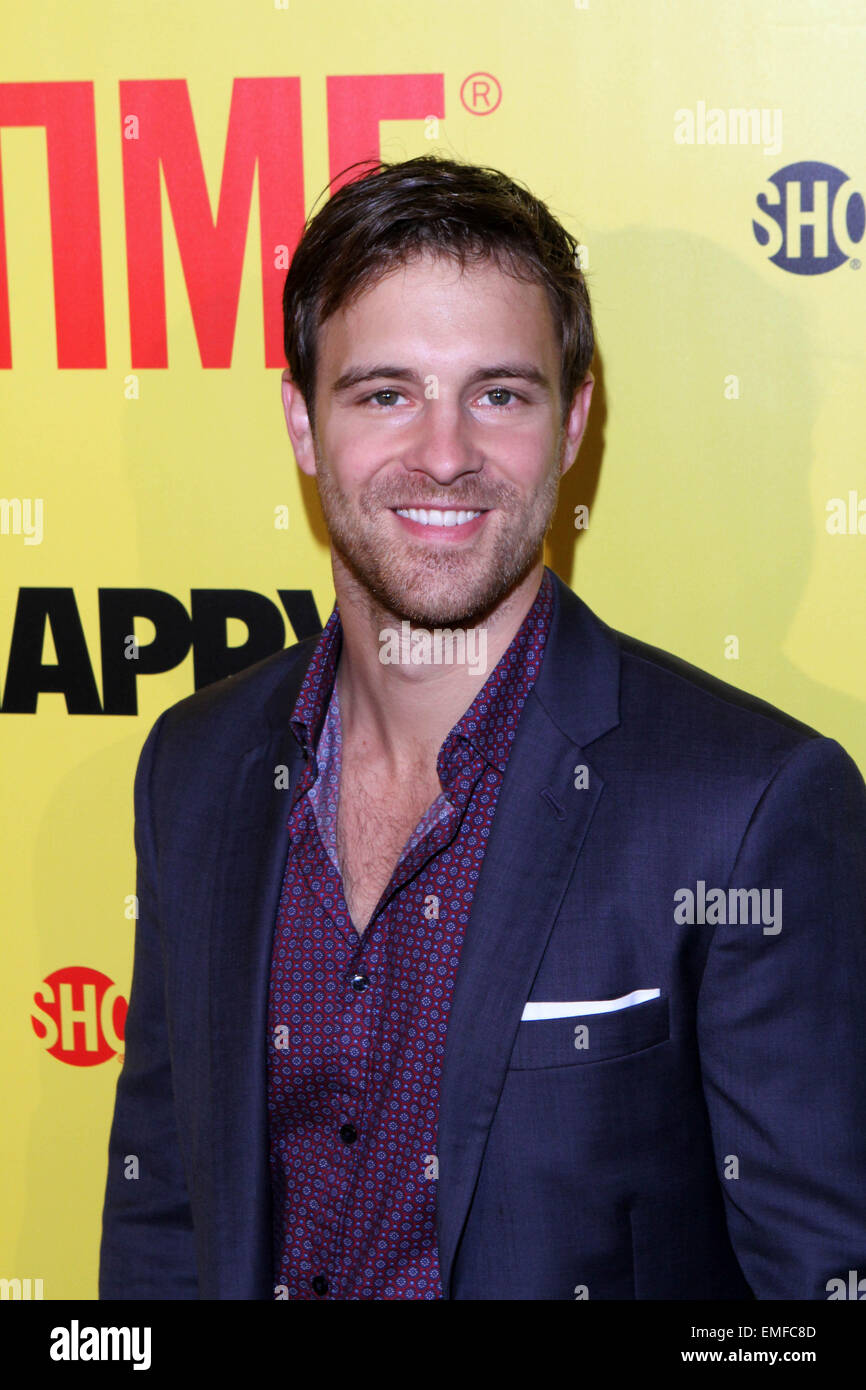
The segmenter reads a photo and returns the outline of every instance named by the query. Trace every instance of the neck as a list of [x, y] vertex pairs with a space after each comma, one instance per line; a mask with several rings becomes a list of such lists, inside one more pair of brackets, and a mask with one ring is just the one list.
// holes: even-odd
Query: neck
[[513, 640], [539, 592], [544, 567], [541, 556], [524, 578], [477, 624], [460, 624], [454, 629], [466, 634], [466, 651], [485, 654], [478, 670], [473, 661], [412, 663], [404, 659], [385, 664], [379, 659], [383, 648], [379, 633], [386, 629], [394, 634], [404, 653], [409, 649], [408, 636], [422, 625], [409, 624], [375, 600], [332, 551], [333, 571], [343, 639], [337, 674], [343, 742], [370, 767], [397, 781], [422, 765], [433, 765], [442, 742], [470, 705]]

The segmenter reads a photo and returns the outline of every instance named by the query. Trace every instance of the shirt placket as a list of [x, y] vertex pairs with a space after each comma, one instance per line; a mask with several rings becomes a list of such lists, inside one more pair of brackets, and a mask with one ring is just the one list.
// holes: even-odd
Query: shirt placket
[[[303, 961], [304, 948], [300, 946], [298, 977], [293, 996], [294, 1009], [305, 1019], [322, 1010], [323, 1054], [330, 1071], [326, 1089], [318, 1092], [314, 1099], [318, 1143], [311, 1173], [302, 1176], [310, 1183], [314, 1196], [307, 1209], [307, 1249], [302, 1258], [302, 1284], [318, 1298], [336, 1296], [335, 1283], [339, 1230], [354, 1167], [353, 1147], [358, 1135], [350, 1116], [357, 1111], [363, 1091], [363, 1061], [368, 1020], [363, 991], [352, 985], [355, 944], [348, 935], [341, 913], [334, 911], [335, 898], [339, 901], [339, 882], [323, 849], [309, 798], [298, 805], [290, 821], [295, 869], [304, 881], [307, 894], [319, 905], [330, 928], [326, 936], [326, 985], [320, 990], [305, 988]], [[296, 1075], [303, 1069], [303, 1057], [295, 1055]], [[294, 1175], [291, 1182], [295, 1185], [301, 1175]]]
[[[388, 968], [388, 941], [393, 905], [399, 893], [420, 870], [428, 866], [456, 837], [473, 788], [484, 771], [484, 761], [462, 742], [448, 764], [448, 779], [454, 797], [449, 805], [429, 809], [410, 838], [358, 944], [355, 962], [347, 981], [367, 1003], [363, 1027], [359, 1027], [360, 1011], [347, 1013], [345, 1038], [353, 1047], [352, 1057], [359, 1067], [360, 1126], [351, 1121], [358, 1138], [353, 1144], [355, 1163], [345, 1198], [337, 1241], [335, 1275], [332, 1287], [336, 1298], [352, 1298], [354, 1290], [354, 1275], [362, 1273], [353, 1235], [357, 1212], [357, 1195], [363, 1168], [377, 1157], [382, 1143], [382, 1109], [386, 1095], [402, 1080], [384, 1070], [378, 1071], [371, 1065], [376, 1042], [387, 1029], [391, 1037], [401, 1025], [395, 1005], [401, 982], [391, 978]], [[343, 892], [338, 874], [334, 874], [335, 886]]]

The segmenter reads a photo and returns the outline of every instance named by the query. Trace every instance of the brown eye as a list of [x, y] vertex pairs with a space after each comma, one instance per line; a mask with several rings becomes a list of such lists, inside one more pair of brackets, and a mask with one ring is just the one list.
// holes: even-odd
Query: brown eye
[[389, 408], [396, 401], [383, 401], [378, 398], [385, 397], [400, 398], [402, 393], [393, 388], [382, 388], [363, 398], [362, 403], [367, 403], [372, 401], [383, 408]]

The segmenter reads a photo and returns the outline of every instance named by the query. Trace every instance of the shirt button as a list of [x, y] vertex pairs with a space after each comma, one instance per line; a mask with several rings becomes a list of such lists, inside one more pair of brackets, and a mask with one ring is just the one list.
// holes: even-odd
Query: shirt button
[[368, 977], [363, 974], [355, 974], [351, 979], [352, 988], [357, 992], [361, 992], [367, 988], [370, 982]]
[[312, 1288], [315, 1293], [320, 1296], [326, 1294], [329, 1286], [327, 1278], [318, 1274], [311, 1281]]
[[345, 1144], [352, 1144], [357, 1138], [357, 1132], [353, 1125], [347, 1123], [342, 1126], [339, 1132], [342, 1140]]

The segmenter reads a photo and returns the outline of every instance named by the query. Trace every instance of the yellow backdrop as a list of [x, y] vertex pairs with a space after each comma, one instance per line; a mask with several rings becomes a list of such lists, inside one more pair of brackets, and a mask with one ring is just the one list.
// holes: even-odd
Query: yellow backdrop
[[[864, 468], [863, 205], [866, 153], [861, 107], [866, 54], [862, 4], [800, 0], [667, 1], [441, 0], [431, 6], [332, 0], [142, 0], [137, 5], [46, 0], [6, 18], [0, 96], [5, 294], [0, 293], [2, 425], [0, 665], [3, 786], [3, 1164], [0, 1275], [2, 1296], [94, 1297], [107, 1146], [133, 945], [132, 778], [149, 725], [220, 662], [220, 632], [236, 647], [249, 635], [230, 590], [262, 596], [253, 616], [263, 641], [294, 641], [280, 590], [301, 625], [333, 606], [329, 557], [313, 491], [294, 467], [279, 397], [279, 285], [302, 220], [332, 173], [366, 155], [396, 160], [435, 150], [503, 169], [532, 187], [581, 241], [600, 339], [592, 423], [578, 466], [566, 477], [548, 562], [609, 622], [771, 701], [840, 741], [866, 769], [866, 472]], [[121, 646], [133, 633], [142, 648], [137, 664]]]

